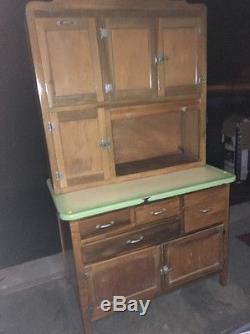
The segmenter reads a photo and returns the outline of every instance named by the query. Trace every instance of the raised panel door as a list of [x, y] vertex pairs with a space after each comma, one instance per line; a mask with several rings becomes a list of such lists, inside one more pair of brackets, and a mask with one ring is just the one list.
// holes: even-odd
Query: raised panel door
[[202, 73], [202, 37], [201, 39], [202, 29], [200, 18], [176, 17], [177, 18], [168, 17], [159, 19], [158, 44], [158, 54], [156, 61], [158, 65], [159, 87], [159, 95], [161, 96], [193, 94], [200, 91], [202, 82], [204, 79], [204, 73]]
[[107, 150], [101, 147], [102, 140], [105, 136], [105, 131], [103, 127], [103, 114], [102, 110], [92, 109], [88, 109], [90, 110], [66, 112], [65, 111], [61, 112], [53, 113], [52, 118], [53, 129], [51, 134], [53, 137], [58, 168], [58, 171], [53, 176], [58, 186], [61, 190], [82, 185], [104, 181], [108, 176], [108, 166], [106, 158]]
[[38, 35], [38, 39], [40, 52], [49, 107], [73, 105], [78, 103], [98, 101], [103, 99], [99, 54], [97, 42], [95, 18], [57, 18], [45, 18], [37, 19], [36, 24]]
[[166, 276], [166, 287], [178, 285], [189, 281], [193, 279], [201, 277], [206, 274], [222, 270], [223, 264], [223, 227], [221, 226], [197, 233], [169, 243], [165, 249], [165, 260], [167, 265]]
[[105, 76], [104, 88], [107, 99], [147, 98], [157, 94], [156, 74], [156, 70], [154, 62], [155, 48], [155, 36], [154, 21], [151, 19], [138, 17], [134, 18], [128, 17], [105, 18], [102, 30], [106, 32], [101, 37], [103, 47], [104, 57], [107, 61], [104, 65], [104, 78]]
[[132, 253], [109, 260], [85, 267], [85, 273], [87, 274], [88, 280], [89, 302], [93, 311], [92, 317], [95, 319], [106, 315], [101, 309], [100, 305], [103, 300], [108, 300], [112, 302], [114, 296], [124, 296], [127, 300], [136, 299], [149, 299], [161, 292], [160, 259], [160, 246], [157, 246], [133, 252]]

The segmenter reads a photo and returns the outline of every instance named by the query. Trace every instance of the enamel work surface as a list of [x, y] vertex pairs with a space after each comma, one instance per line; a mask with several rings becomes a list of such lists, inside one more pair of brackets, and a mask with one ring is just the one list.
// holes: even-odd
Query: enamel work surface
[[50, 180], [48, 180], [48, 186], [55, 204], [60, 220], [70, 221], [92, 216], [99, 214], [132, 206], [142, 204], [146, 198], [150, 202], [183, 194], [213, 187], [225, 184], [232, 183], [236, 177], [232, 174], [208, 165], [207, 166], [194, 168], [187, 170], [151, 177], [103, 186], [104, 187], [93, 188], [65, 194], [54, 194]]

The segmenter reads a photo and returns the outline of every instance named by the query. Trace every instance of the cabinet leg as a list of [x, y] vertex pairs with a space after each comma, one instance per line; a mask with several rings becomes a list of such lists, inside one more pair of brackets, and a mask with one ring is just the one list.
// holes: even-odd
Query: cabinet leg
[[90, 319], [85, 319], [87, 318], [83, 316], [83, 320], [84, 334], [92, 334], [92, 323]]
[[222, 286], [226, 286], [228, 283], [228, 271], [229, 270], [225, 269], [220, 273], [219, 277], [219, 281]]
[[58, 217], [58, 223], [59, 233], [61, 245], [62, 254], [64, 266], [64, 276], [67, 281], [69, 281], [70, 277], [69, 271], [67, 258], [66, 251], [67, 251], [66, 248], [65, 235], [64, 237], [63, 226], [61, 221]]

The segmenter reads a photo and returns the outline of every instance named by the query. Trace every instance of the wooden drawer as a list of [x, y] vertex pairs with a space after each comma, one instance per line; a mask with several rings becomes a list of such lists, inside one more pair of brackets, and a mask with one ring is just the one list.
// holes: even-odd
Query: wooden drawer
[[173, 219], [166, 223], [158, 224], [152, 228], [142, 229], [133, 231], [129, 233], [125, 233], [115, 237], [107, 238], [105, 240], [89, 243], [82, 243], [82, 250], [84, 262], [85, 264], [99, 261], [113, 257], [121, 253], [127, 252], [144, 247], [159, 244], [167, 241], [177, 237], [180, 235], [180, 219]]
[[130, 209], [123, 209], [125, 210], [114, 211], [110, 213], [105, 214], [86, 219], [79, 223], [79, 227], [81, 238], [87, 238], [85, 237], [95, 236], [99, 234], [107, 233], [113, 231], [118, 231], [130, 226], [131, 225], [130, 214]]
[[197, 192], [190, 194], [184, 196], [184, 205], [185, 209], [184, 213], [185, 225], [185, 232], [190, 232], [196, 230], [216, 224], [220, 224], [224, 222], [226, 215], [226, 211], [228, 206], [227, 199], [227, 192], [225, 187], [217, 187], [206, 190]]
[[160, 201], [153, 203], [140, 206], [135, 209], [135, 213], [136, 221], [137, 224], [142, 224], [149, 223], [160, 220], [175, 216], [178, 216], [180, 213], [180, 199], [177, 197], [174, 198]]

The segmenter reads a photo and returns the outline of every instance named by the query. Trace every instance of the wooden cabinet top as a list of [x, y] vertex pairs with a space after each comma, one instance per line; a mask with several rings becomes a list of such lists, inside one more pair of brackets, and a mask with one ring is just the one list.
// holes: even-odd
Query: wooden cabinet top
[[[102, 9], [100, 10], [109, 9], [138, 9], [150, 9], [148, 10], [154, 9], [158, 10], [170, 8], [174, 8], [179, 9], [179, 8], [188, 7], [190, 8], [190, 4], [187, 4], [187, 2], [182, 0], [70, 0], [72, 1], [64, 0], [55, 0], [51, 2], [44, 2], [38, 1], [30, 2], [27, 6], [28, 11], [35, 9], [51, 9], [68, 8], [74, 9], [78, 8], [89, 9]], [[192, 4], [193, 8], [205, 8], [204, 4]]]

